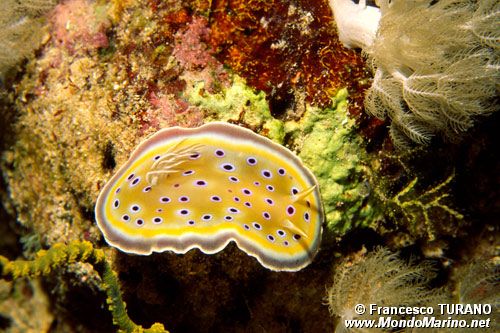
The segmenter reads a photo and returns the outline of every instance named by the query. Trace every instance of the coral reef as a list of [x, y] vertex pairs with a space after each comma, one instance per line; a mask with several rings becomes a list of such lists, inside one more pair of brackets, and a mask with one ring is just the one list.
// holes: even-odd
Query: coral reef
[[[55, 11], [49, 22], [48, 30], [54, 37], [56, 29], [63, 37], [50, 39], [37, 58], [27, 63], [25, 72], [9, 89], [11, 101], [7, 108], [16, 113], [15, 123], [9, 125], [12, 145], [7, 145], [2, 153], [2, 172], [8, 191], [8, 203], [22, 229], [26, 257], [32, 257], [36, 250], [75, 240], [87, 240], [96, 245], [104, 245], [101, 234], [96, 227], [92, 211], [98, 193], [116, 167], [123, 164], [134, 147], [147, 136], [161, 128], [175, 125], [196, 126], [205, 121], [223, 120], [247, 127], [280, 143], [288, 142], [291, 148], [301, 147], [301, 124], [293, 126], [287, 140], [284, 121], [297, 122], [306, 110], [306, 102], [301, 102], [281, 120], [273, 115], [265, 94], [251, 86], [238, 74], [230, 71], [212, 53], [210, 20], [198, 15], [208, 8], [191, 3], [143, 1], [113, 2], [70, 1], [60, 5], [75, 7]], [[225, 330], [229, 327], [247, 328], [303, 326], [306, 331], [324, 331], [331, 323], [320, 319], [327, 316], [327, 309], [313, 300], [320, 299], [327, 276], [321, 266], [310, 267], [308, 272], [315, 272], [315, 287], [304, 292], [309, 280], [308, 273], [273, 276], [262, 272], [258, 264], [230, 246], [219, 255], [204, 256], [194, 250], [181, 257], [167, 253], [147, 259], [121, 255], [116, 269], [133, 319], [145, 327], [160, 320], [176, 331]], [[84, 292], [93, 281], [69, 283], [75, 276], [71, 275], [46, 280], [55, 315], [62, 324], [76, 322], [81, 332], [107, 330], [106, 317], [90, 305], [100, 306], [95, 296]], [[102, 327], [88, 327], [84, 319], [64, 309], [84, 307], [86, 311], [95, 311], [103, 323]], [[108, 43], [93, 43], [93, 34], [106, 35]], [[81, 17], [85, 17], [84, 32], [72, 29]], [[68, 268], [70, 272], [84, 272], [89, 267], [79, 265]], [[283, 296], [278, 302], [265, 296], [278, 291]], [[179, 314], [179, 303], [187, 299], [185, 314]], [[303, 303], [305, 298], [310, 310], [305, 313], [297, 304]], [[177, 291], [160, 296], [165, 288], [169, 290], [173, 285]], [[65, 34], [72, 34], [76, 38], [63, 43]], [[334, 112], [328, 112], [323, 125], [334, 116]], [[157, 272], [145, 268], [152, 261]], [[71, 29], [61, 30], [65, 19]], [[234, 304], [237, 314], [227, 314]], [[155, 280], [155, 275], [165, 277], [165, 281]], [[184, 45], [186, 39], [193, 43]], [[356, 73], [363, 72], [357, 66]]]
[[[327, 1], [286, 1], [112, 0], [65, 0], [43, 17], [36, 13], [32, 27], [44, 37], [34, 57], [27, 56], [20, 71], [8, 77], [0, 91], [1, 154], [0, 209], [0, 249], [2, 277], [11, 280], [0, 284], [0, 328], [12, 332], [26, 329], [22, 319], [38, 305], [47, 319], [33, 318], [33, 324], [39, 331], [97, 333], [121, 330], [161, 329], [160, 324], [176, 332], [262, 332], [331, 332], [335, 325], [321, 301], [333, 269], [346, 277], [335, 277], [337, 287], [342, 285], [341, 295], [332, 299], [336, 314], [344, 313], [347, 292], [353, 299], [371, 296], [358, 286], [376, 279], [424, 288], [432, 275], [427, 266], [409, 265], [382, 249], [374, 263], [370, 254], [351, 263], [342, 260], [364, 247], [387, 246], [402, 253], [402, 257], [434, 258], [439, 275], [431, 284], [456, 290], [457, 268], [498, 249], [499, 184], [496, 140], [499, 112], [469, 130], [470, 138], [459, 145], [435, 145], [402, 153], [394, 150], [383, 122], [364, 115], [363, 100], [371, 79], [360, 52], [343, 48], [336, 35]], [[181, 255], [168, 252], [139, 257], [109, 248], [95, 224], [94, 208], [96, 199], [111, 175], [126, 161], [136, 145], [160, 129], [175, 126], [196, 127], [212, 121], [222, 121], [250, 129], [292, 150], [317, 177], [327, 217], [320, 249], [311, 265], [295, 273], [269, 272], [230, 243], [222, 252], [207, 256], [196, 249]], [[488, 34], [488, 20], [476, 21], [476, 32], [484, 41], [483, 49], [494, 50], [496, 34]], [[372, 280], [360, 272], [367, 261], [390, 270], [380, 275], [371, 264]], [[394, 272], [398, 269], [420, 279], [415, 284]], [[396, 296], [411, 291], [390, 284]], [[467, 290], [496, 289], [482, 283]], [[345, 284], [362, 280], [355, 290]], [[484, 271], [473, 269], [467, 277]]]
[[[76, 238], [92, 240], [100, 238], [98, 232], [89, 220], [94, 199], [112, 169], [123, 162], [131, 149], [143, 137], [162, 127], [175, 125], [196, 126], [204, 120], [221, 120], [241, 124], [282, 144], [288, 134], [290, 146], [303, 151], [300, 156], [311, 166], [316, 163], [315, 150], [327, 149], [325, 157], [342, 154], [342, 145], [333, 147], [354, 129], [351, 121], [350, 130], [338, 132], [338, 139], [325, 142], [318, 140], [324, 131], [341, 126], [347, 114], [340, 115], [332, 108], [325, 111], [309, 107], [304, 101], [296, 105], [283, 120], [273, 116], [265, 94], [249, 87], [238, 75], [227, 72], [211, 53], [211, 47], [206, 41], [213, 37], [205, 18], [195, 17], [191, 22], [182, 6], [135, 7], [117, 23], [111, 50], [103, 36], [113, 17], [105, 18], [100, 13], [115, 13], [124, 8], [114, 5], [93, 4], [82, 0], [73, 0], [57, 6], [50, 20], [52, 33], [58, 37], [53, 39], [43, 56], [29, 65], [24, 79], [16, 86], [15, 94], [23, 97], [15, 101], [19, 114], [19, 121], [15, 131], [18, 139], [14, 147], [3, 154], [4, 175], [8, 181], [19, 222], [28, 228], [34, 228], [44, 245]], [[355, 167], [355, 160], [345, 165], [325, 165], [317, 172], [325, 178], [322, 186], [329, 199], [329, 211], [333, 215], [334, 207], [345, 204], [349, 196], [351, 202], [356, 201], [357, 195], [338, 196], [346, 190], [340, 185]], [[336, 169], [340, 176], [336, 182], [328, 176], [328, 170]], [[167, 22], [161, 28], [154, 17]], [[34, 179], [30, 185], [23, 182], [25, 178]], [[49, 156], [32, 152], [51, 152]], [[351, 189], [358, 187], [356, 182], [349, 185]], [[353, 158], [345, 152], [345, 161]], [[348, 224], [337, 230], [350, 229]], [[166, 39], [171, 44], [162, 44]], [[350, 152], [358, 149], [352, 146]], [[363, 192], [363, 184], [358, 188]], [[82, 26], [80, 30], [71, 29]]]

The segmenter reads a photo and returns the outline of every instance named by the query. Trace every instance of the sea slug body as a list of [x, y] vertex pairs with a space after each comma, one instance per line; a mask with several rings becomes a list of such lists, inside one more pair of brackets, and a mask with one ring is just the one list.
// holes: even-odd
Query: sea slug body
[[309, 264], [319, 249], [324, 215], [318, 184], [314, 176], [292, 152], [268, 139], [239, 126], [218, 122], [213, 122], [194, 129], [174, 127], [161, 130], [139, 145], [126, 163], [122, 166], [101, 191], [96, 204], [96, 215], [97, 223], [109, 244], [125, 252], [148, 255], [153, 252], [172, 251], [182, 254], [196, 247], [206, 254], [213, 254], [223, 249], [229, 242], [234, 241], [238, 247], [258, 260], [264, 266], [275, 271], [297, 271]]

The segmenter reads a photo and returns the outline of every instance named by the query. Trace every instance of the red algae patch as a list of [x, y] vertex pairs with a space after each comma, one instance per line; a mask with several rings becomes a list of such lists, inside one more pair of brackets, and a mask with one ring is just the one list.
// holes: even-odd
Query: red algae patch
[[338, 39], [333, 23], [332, 15], [327, 3], [323, 1], [299, 1], [291, 3], [283, 0], [273, 1], [223, 1], [215, 2], [210, 14], [211, 29], [210, 42], [216, 51], [218, 58], [246, 79], [249, 85], [266, 92], [270, 97], [271, 105], [293, 103], [293, 91], [305, 91], [306, 101], [324, 108], [331, 103], [330, 97], [339, 89], [347, 87], [353, 102], [350, 107], [351, 113], [360, 114], [364, 91], [369, 85], [368, 74], [360, 53], [344, 48]]
[[102, 14], [103, 8], [98, 6], [87, 0], [71, 0], [60, 3], [56, 6], [50, 16], [50, 20], [52, 27], [52, 34], [57, 44], [61, 45], [65, 48], [72, 54], [78, 49], [91, 50], [108, 47], [109, 43], [106, 33], [106, 29], [110, 26], [109, 20]]

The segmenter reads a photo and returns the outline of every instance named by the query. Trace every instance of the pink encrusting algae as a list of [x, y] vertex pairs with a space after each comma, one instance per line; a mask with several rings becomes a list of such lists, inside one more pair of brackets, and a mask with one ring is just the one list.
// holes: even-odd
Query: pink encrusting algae
[[99, 227], [110, 244], [126, 252], [145, 254], [170, 250], [182, 254], [195, 247], [208, 254], [220, 251], [231, 241], [235, 241], [238, 247], [257, 259], [266, 268], [281, 271], [296, 271], [309, 264], [319, 248], [324, 214], [317, 182], [315, 178], [296, 156], [287, 149], [247, 129], [226, 123], [215, 122], [193, 129], [174, 127], [160, 131], [139, 145], [129, 160], [112, 178], [100, 193], [96, 206], [96, 216]]
[[109, 46], [109, 41], [105, 30], [111, 25], [107, 17], [98, 11], [99, 7], [93, 5], [93, 3], [87, 0], [70, 0], [61, 3], [56, 6], [50, 16], [50, 20], [52, 25], [52, 33], [57, 43], [67, 49], [70, 54], [74, 54], [78, 48], [87, 51], [95, 50], [101, 48], [105, 48]]

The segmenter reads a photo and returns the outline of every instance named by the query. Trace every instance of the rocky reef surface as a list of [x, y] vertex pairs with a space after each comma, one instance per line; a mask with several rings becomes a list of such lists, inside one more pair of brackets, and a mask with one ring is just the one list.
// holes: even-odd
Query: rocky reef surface
[[[493, 144], [499, 121], [497, 113], [472, 129], [460, 143], [440, 142], [402, 152], [394, 148], [385, 122], [368, 117], [363, 109], [363, 97], [373, 78], [359, 51], [345, 49], [339, 41], [327, 1], [285, 1], [69, 0], [58, 2], [29, 1], [40, 10], [33, 13], [40, 45], [34, 50], [20, 49], [15, 68], [10, 61], [1, 64], [1, 143], [0, 276], [7, 278], [0, 281], [0, 329], [9, 332], [86, 332], [135, 331], [140, 325], [161, 332], [160, 324], [173, 332], [323, 332], [335, 330], [335, 317], [342, 317], [344, 294], [325, 293], [332, 283], [342, 284], [333, 272], [344, 272], [368, 253], [379, 245], [419, 262], [431, 263], [436, 274], [424, 280], [429, 287], [441, 288], [444, 300], [457, 290], [460, 270], [486, 271], [498, 278], [499, 223], [499, 160]], [[232, 244], [218, 254], [206, 255], [194, 249], [183, 255], [164, 253], [142, 256], [126, 254], [108, 246], [95, 223], [94, 206], [100, 189], [140, 142], [159, 129], [172, 126], [195, 127], [210, 121], [225, 121], [245, 127], [291, 149], [318, 178], [326, 213], [321, 250], [311, 265], [296, 273], [270, 272]], [[487, 262], [468, 270], [472, 262]], [[498, 297], [498, 282], [491, 292]]]

